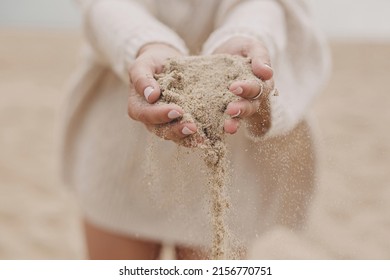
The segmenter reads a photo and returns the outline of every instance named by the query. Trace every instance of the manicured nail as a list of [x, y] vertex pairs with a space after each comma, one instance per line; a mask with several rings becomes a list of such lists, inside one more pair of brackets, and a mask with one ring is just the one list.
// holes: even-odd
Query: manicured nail
[[196, 133], [194, 132], [187, 127], [186, 126], [182, 129], [182, 133], [185, 135], [190, 135]]
[[242, 87], [237, 87], [236, 89], [231, 92], [237, 95], [239, 95], [243, 93], [243, 91]]
[[233, 118], [237, 117], [241, 114], [241, 110], [240, 110], [235, 114], [230, 116]]
[[174, 119], [181, 117], [181, 115], [178, 111], [174, 110], [172, 110], [168, 112], [168, 118], [173, 120]]
[[147, 101], [149, 101], [149, 97], [152, 93], [154, 90], [154, 88], [150, 86], [149, 86], [147, 87], [146, 87], [144, 91], [144, 95]]

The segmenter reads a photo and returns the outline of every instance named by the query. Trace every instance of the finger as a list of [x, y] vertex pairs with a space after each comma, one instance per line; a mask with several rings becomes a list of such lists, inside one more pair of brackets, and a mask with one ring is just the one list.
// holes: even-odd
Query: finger
[[256, 113], [259, 107], [260, 101], [255, 101], [255, 102], [244, 99], [240, 99], [240, 100], [229, 103], [225, 112], [227, 114], [233, 118], [243, 118], [248, 117]]
[[239, 119], [226, 119], [224, 123], [224, 130], [226, 133], [233, 134], [237, 132], [239, 127]]
[[248, 55], [251, 59], [251, 64], [253, 73], [262, 80], [264, 81], [269, 80], [273, 77], [273, 71], [268, 50], [261, 44], [255, 44], [257, 45], [249, 49]]
[[174, 125], [173, 125], [171, 130], [170, 131], [172, 136], [172, 140], [177, 139], [182, 139], [188, 136], [195, 134], [197, 131], [197, 126], [193, 123], [179, 123]]
[[256, 99], [260, 97], [263, 93], [264, 89], [264, 83], [260, 81], [252, 80], [242, 80], [240, 81], [236, 81], [231, 84], [229, 88], [230, 91], [238, 96], [239, 96], [246, 99]]
[[258, 57], [254, 57], [256, 58], [252, 58], [252, 70], [254, 74], [262, 80], [264, 81], [269, 80], [273, 77], [273, 70], [270, 64], [266, 63], [264, 63], [262, 59]]
[[154, 126], [150, 128], [149, 126], [149, 129], [153, 131], [156, 135], [166, 140], [171, 140], [175, 142], [179, 142], [187, 137], [196, 133], [197, 129], [196, 125], [193, 123], [184, 123], [174, 122], [176, 123], [171, 123], [167, 124]]
[[160, 89], [159, 85], [155, 79], [154, 80], [154, 75], [158, 69], [155, 65], [142, 60], [137, 62], [133, 65], [129, 71], [131, 83], [134, 85], [136, 92], [143, 96], [147, 102], [152, 103], [156, 102], [160, 96]]
[[154, 104], [152, 105], [147, 103], [139, 96], [135, 94], [129, 95], [128, 104], [128, 115], [134, 120], [139, 121], [145, 124], [155, 125], [167, 123], [177, 119], [181, 117], [184, 113], [181, 107], [177, 105], [173, 104]]

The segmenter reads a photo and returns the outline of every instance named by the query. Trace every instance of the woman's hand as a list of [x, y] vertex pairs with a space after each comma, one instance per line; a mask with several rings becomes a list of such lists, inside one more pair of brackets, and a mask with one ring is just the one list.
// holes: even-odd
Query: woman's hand
[[141, 49], [134, 63], [129, 71], [130, 80], [131, 82], [128, 103], [128, 115], [134, 120], [144, 123], [148, 129], [160, 137], [177, 142], [186, 137], [193, 134], [198, 130], [194, 123], [186, 123], [174, 122], [178, 119], [185, 113], [180, 106], [173, 104], [153, 104], [160, 98], [160, 86], [154, 78], [154, 74], [160, 73], [166, 60], [169, 58], [182, 55], [175, 49], [165, 44], [160, 44], [156, 43], [146, 45]]
[[263, 82], [251, 81], [235, 81], [230, 85], [229, 90], [241, 98], [240, 100], [229, 103], [225, 112], [232, 117], [226, 120], [224, 126], [225, 132], [233, 134], [237, 132], [239, 125], [239, 120], [245, 118], [248, 122], [253, 131], [257, 134], [263, 134], [267, 128], [265, 126], [269, 125], [269, 114], [267, 114], [268, 104], [266, 100], [271, 91], [274, 89], [273, 72], [268, 51], [262, 42], [255, 39], [244, 37], [235, 37], [230, 39], [219, 47], [214, 53], [222, 53], [247, 57], [251, 58], [251, 65], [254, 75], [261, 79]]

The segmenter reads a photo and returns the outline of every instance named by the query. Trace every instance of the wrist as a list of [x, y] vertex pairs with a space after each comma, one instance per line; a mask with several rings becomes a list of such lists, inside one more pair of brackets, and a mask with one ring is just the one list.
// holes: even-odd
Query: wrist
[[138, 57], [145, 53], [145, 52], [152, 51], [166, 51], [170, 52], [174, 55], [180, 55], [181, 53], [178, 49], [166, 43], [163, 43], [155, 42], [153, 43], [148, 43], [143, 45], [139, 50], [136, 57]]

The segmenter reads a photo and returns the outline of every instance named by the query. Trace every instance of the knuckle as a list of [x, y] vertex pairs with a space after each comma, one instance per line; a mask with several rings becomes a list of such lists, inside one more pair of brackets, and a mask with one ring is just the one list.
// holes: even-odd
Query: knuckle
[[138, 110], [135, 114], [135, 116], [137, 120], [142, 122], [144, 123], [148, 123], [147, 121], [147, 117], [145, 112], [142, 110]]
[[258, 83], [260, 82], [254, 81], [253, 82], [251, 88], [251, 92], [252, 96], [255, 96], [259, 94], [263, 87], [262, 84]]
[[147, 122], [145, 122], [145, 114], [144, 110], [142, 110], [140, 106], [135, 104], [129, 104], [128, 107], [128, 114], [133, 120], [142, 122], [145, 124], [147, 124]]
[[136, 77], [134, 81], [133, 82], [134, 87], [135, 87], [138, 92], [142, 91], [143, 82], [143, 78], [141, 77]]
[[243, 106], [242, 111], [243, 112], [242, 115], [244, 117], [248, 117], [254, 114], [256, 110], [255, 107], [257, 106], [253, 103], [257, 103], [254, 101], [247, 101], [249, 102], [244, 105], [246, 106]]
[[137, 71], [139, 64], [136, 60], [135, 62], [128, 67], [128, 70], [130, 81], [133, 85], [134, 84], [137, 77]]
[[244, 93], [246, 98], [250, 98], [258, 94], [260, 89], [260, 86], [258, 82], [253, 80], [249, 80], [251, 81], [245, 81], [244, 85], [243, 83], [244, 89]]
[[135, 120], [133, 114], [133, 112], [130, 106], [128, 106], [127, 113], [130, 118], [134, 120]]
[[250, 108], [247, 108], [250, 106], [243, 106], [241, 110], [241, 113], [242, 111], [240, 118], [241, 116], [241, 118], [250, 116]]
[[133, 106], [132, 106], [129, 104], [127, 108], [127, 113], [130, 118], [134, 120], [138, 120], [136, 118], [136, 116]]

